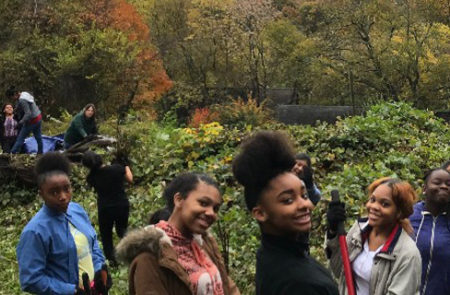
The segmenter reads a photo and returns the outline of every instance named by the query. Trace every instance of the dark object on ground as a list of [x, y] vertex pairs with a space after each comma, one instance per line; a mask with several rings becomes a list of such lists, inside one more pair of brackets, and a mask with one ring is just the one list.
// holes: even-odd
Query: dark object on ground
[[[0, 154], [0, 178], [2, 182], [17, 178], [26, 185], [35, 185], [34, 167], [36, 158], [39, 158], [39, 155], [21, 154]], [[63, 153], [73, 162], [81, 162], [84, 153], [92, 146], [107, 147], [112, 145], [117, 141], [113, 138], [97, 135], [86, 138], [81, 142], [74, 145]], [[58, 140], [49, 140], [55, 144], [54, 149], [58, 141]]]
[[[50, 136], [42, 135], [43, 149], [43, 153], [47, 153], [47, 152], [60, 150], [63, 148], [64, 140], [64, 134], [60, 134], [55, 136]], [[28, 137], [25, 141], [23, 146], [22, 149], [24, 153], [29, 154], [37, 153], [37, 143], [34, 137]]]

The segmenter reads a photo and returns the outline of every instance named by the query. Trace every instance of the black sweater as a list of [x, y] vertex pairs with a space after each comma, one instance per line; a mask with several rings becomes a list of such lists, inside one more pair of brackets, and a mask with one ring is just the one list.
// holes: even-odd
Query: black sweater
[[319, 295], [339, 295], [336, 284], [333, 280], [329, 271], [328, 271], [316, 261], [307, 254], [308, 245], [306, 239], [295, 241], [286, 237], [262, 234], [262, 242], [257, 254], [256, 279], [256, 295], [286, 295], [290, 294]]

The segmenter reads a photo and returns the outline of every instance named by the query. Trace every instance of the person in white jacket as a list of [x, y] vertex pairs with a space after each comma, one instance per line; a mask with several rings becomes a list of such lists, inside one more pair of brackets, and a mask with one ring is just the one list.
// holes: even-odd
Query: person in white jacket
[[32, 132], [36, 140], [38, 149], [37, 153], [42, 155], [43, 151], [42, 134], [41, 132], [42, 118], [41, 112], [35, 102], [34, 97], [30, 93], [26, 92], [18, 92], [14, 87], [10, 87], [6, 93], [8, 98], [12, 98], [17, 100], [15, 111], [18, 116], [19, 120], [18, 124], [20, 128], [20, 131], [17, 137], [16, 141], [11, 149], [12, 154], [19, 153], [21, 149], [26, 137]]

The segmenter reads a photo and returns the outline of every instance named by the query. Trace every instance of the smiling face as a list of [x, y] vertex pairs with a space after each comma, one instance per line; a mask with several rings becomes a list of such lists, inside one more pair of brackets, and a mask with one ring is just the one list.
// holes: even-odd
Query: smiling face
[[7, 116], [11, 116], [13, 113], [13, 106], [9, 104], [6, 104], [3, 109], [3, 113]]
[[393, 200], [392, 195], [392, 189], [386, 184], [382, 184], [377, 187], [369, 197], [369, 201], [366, 203], [366, 208], [368, 212], [369, 224], [374, 228], [384, 229], [388, 229], [398, 222], [400, 218], [400, 214], [398, 209]]
[[258, 205], [252, 209], [252, 214], [254, 218], [258, 220], [261, 225], [264, 232], [269, 234], [278, 235], [296, 236], [300, 233], [309, 231], [311, 227], [311, 213], [313, 206], [308, 197], [304, 183], [294, 173], [286, 172], [272, 179], [265, 190], [261, 194], [260, 201]]
[[209, 227], [217, 220], [217, 214], [221, 204], [222, 200], [220, 193], [217, 188], [202, 181], [200, 181], [194, 190], [190, 191], [184, 199], [179, 192], [174, 195], [174, 203], [175, 205], [174, 210], [168, 222], [174, 223], [180, 232], [187, 236], [193, 234], [204, 234]]
[[426, 198], [426, 202], [432, 203], [436, 206], [447, 206], [447, 203], [450, 202], [450, 173], [443, 169], [439, 169], [432, 172], [428, 177], [424, 187], [424, 191]]
[[306, 166], [308, 166], [307, 160], [300, 159], [296, 159], [296, 163], [292, 169], [292, 171], [300, 177], [303, 175], [303, 168]]
[[40, 187], [39, 192], [45, 203], [48, 207], [58, 212], [62, 213], [66, 212], [70, 201], [72, 197], [72, 191], [70, 182], [66, 174], [55, 174], [50, 176], [44, 181]]

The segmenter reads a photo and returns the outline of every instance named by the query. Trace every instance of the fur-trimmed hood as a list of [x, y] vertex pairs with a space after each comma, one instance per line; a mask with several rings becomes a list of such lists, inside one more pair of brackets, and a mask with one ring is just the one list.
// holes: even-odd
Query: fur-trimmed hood
[[[119, 243], [116, 248], [116, 255], [117, 259], [127, 264], [131, 264], [131, 263], [135, 257], [144, 252], [148, 252], [159, 258], [161, 255], [161, 249], [168, 246], [172, 247], [172, 243], [169, 237], [162, 229], [158, 228], [153, 225], [150, 225], [143, 228], [133, 230], [127, 233], [127, 234]], [[203, 239], [201, 235], [194, 235], [194, 238], [199, 245], [203, 245]]]

